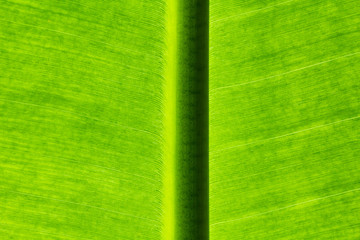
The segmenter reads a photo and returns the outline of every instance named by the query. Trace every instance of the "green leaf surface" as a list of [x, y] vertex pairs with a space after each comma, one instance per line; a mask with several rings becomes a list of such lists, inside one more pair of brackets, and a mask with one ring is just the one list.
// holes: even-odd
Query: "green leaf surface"
[[224, 0], [160, 0], [37, 0], [0, 0], [0, 239], [187, 239], [271, 239], [360, 239], [360, 144], [360, 6], [356, 0], [322, 1], [278, 0], [250, 1]]
[[360, 177], [359, 148], [360, 98], [360, 4], [354, 0], [293, 1], [252, 1], [212, 0], [210, 4], [210, 159], [210, 239], [358, 239], [360, 235], [359, 225]]
[[161, 235], [162, 220], [163, 144], [163, 105], [165, 34], [165, 0], [118, 1], [2, 0], [0, 4], [0, 66], [1, 70], [0, 83], [0, 239], [159, 239]]

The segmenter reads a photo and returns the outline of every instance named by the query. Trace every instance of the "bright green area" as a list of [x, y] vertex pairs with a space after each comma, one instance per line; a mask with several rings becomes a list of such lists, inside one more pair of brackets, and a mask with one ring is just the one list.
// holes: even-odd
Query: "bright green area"
[[177, 0], [168, 0], [166, 10], [166, 36], [165, 69], [164, 112], [164, 140], [165, 138], [164, 151], [163, 198], [164, 199], [163, 206], [163, 220], [162, 239], [174, 239], [176, 234], [175, 232], [177, 224], [176, 215], [176, 179], [175, 171], [176, 167], [176, 139], [177, 135], [176, 116], [176, 109], [177, 103], [176, 99], [177, 81], [177, 72], [178, 68], [177, 64], [178, 36], [177, 27], [178, 9]]
[[0, 239], [160, 239], [164, 216], [162, 204], [164, 117], [163, 107], [165, 34], [165, 0], [74, 1], [54, 0], [0, 0]]
[[[360, 127], [360, 6], [356, 0], [331, 1], [289, 0], [242, 1], [232, 0], [210, 0], [210, 48], [208, 48], [208, 23], [207, 1], [197, 0], [91, 0], [70, 1], [58, 0], [0, 0], [0, 239], [206, 239], [209, 226], [211, 239], [360, 239]], [[210, 68], [209, 96], [207, 83], [208, 49]], [[208, 145], [208, 102], [210, 106], [210, 141]], [[210, 190], [210, 225], [208, 221], [208, 186]], [[210, 152], [209, 173], [207, 158]]]
[[360, 92], [360, 3], [355, 0], [288, 1], [280, 0], [253, 1], [211, 0], [210, 8], [210, 235], [213, 240], [228, 239], [318, 239], [360, 239], [360, 234]]
[[208, 2], [200, 0], [181, 1], [177, 0], [136, 0], [110, 1], [10, 0], [1, 2], [0, 11], [1, 32], [0, 129], [0, 215], [0, 239], [206, 239], [208, 235], [208, 74]]

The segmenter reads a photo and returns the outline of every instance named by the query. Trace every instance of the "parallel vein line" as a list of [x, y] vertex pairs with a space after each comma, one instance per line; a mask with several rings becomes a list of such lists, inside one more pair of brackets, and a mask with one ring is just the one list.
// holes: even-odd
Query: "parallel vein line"
[[152, 55], [147, 53], [135, 51], [131, 49], [118, 46], [106, 42], [94, 40], [86, 37], [70, 33], [53, 29], [48, 28], [31, 24], [16, 22], [8, 20], [2, 19], [0, 19], [0, 21], [6, 22], [21, 26], [25, 26], [39, 29], [64, 35], [71, 36], [76, 38], [85, 40], [96, 43], [102, 44], [113, 48], [119, 50], [125, 50], [125, 51], [140, 55], [145, 56], [154, 56]]
[[266, 80], [282, 76], [292, 73], [296, 72], [310, 68], [317, 66], [322, 65], [326, 63], [332, 62], [340, 59], [349, 57], [354, 56], [360, 54], [360, 52], [354, 52], [356, 53], [352, 53], [341, 56], [324, 61], [313, 64], [303, 67], [299, 68], [286, 72], [280, 74], [274, 75], [268, 77], [262, 78], [256, 80], [243, 83], [220, 87], [212, 89], [210, 92], [213, 92], [224, 89], [236, 87], [250, 84]]
[[251, 145], [277, 139], [305, 132], [316, 129], [332, 125], [343, 122], [353, 120], [360, 118], [360, 115], [353, 117], [344, 119], [342, 120], [336, 121], [329, 123], [301, 130], [289, 133], [282, 135], [277, 136], [265, 139], [259, 140], [244, 144], [237, 145], [225, 148], [220, 149], [212, 152], [212, 153], [216, 153], [222, 151], [240, 147]]
[[118, 123], [111, 122], [104, 120], [80, 114], [74, 112], [61, 109], [53, 107], [42, 105], [31, 103], [19, 101], [12, 100], [8, 99], [0, 98], [0, 101], [9, 102], [17, 104], [25, 105], [30, 106], [37, 107], [50, 110], [56, 111], [80, 117], [85, 118], [96, 121], [105, 123], [106, 124], [110, 126], [115, 126], [135, 131], [146, 133], [152, 135], [156, 137], [160, 137], [159, 136], [151, 132], [144, 130], [127, 126], [118, 124]]
[[236, 15], [230, 16], [213, 21], [209, 22], [212, 23], [220, 22], [222, 21], [235, 18], [252, 13], [258, 12], [261, 11], [268, 9], [269, 9], [279, 6], [295, 1], [296, 0], [287, 0], [289, 1], [282, 2], [278, 4], [273, 5], [266, 7], [254, 10], [242, 13]]
[[75, 205], [91, 208], [99, 210], [106, 212], [113, 213], [124, 216], [140, 219], [154, 222], [158, 222], [157, 220], [143, 217], [138, 216], [121, 212], [104, 208], [95, 206], [93, 205], [86, 204], [74, 202], [61, 199], [48, 197], [32, 194], [22, 192], [18, 191], [6, 190], [7, 189], [2, 189], [0, 190], [4, 191], [20, 195], [34, 197], [32, 198], [37, 198], [49, 200], [59, 202]]
[[351, 190], [350, 190], [322, 197], [317, 198], [302, 202], [290, 205], [272, 210], [263, 212], [256, 214], [240, 218], [234, 219], [218, 222], [211, 224], [211, 226], [224, 224], [227, 223], [240, 221], [246, 219], [252, 218], [264, 215], [275, 212], [287, 209], [301, 205], [317, 201], [342, 195], [353, 192], [359, 191], [360, 189], [360, 188], [356, 188]]

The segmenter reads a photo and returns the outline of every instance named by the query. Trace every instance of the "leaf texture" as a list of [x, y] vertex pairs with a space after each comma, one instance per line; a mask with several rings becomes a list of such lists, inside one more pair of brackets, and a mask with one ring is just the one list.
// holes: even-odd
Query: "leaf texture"
[[118, 1], [2, 0], [0, 6], [0, 49], [1, 53], [0, 64], [0, 210], [0, 239], [160, 239], [162, 224], [163, 139], [164, 72], [165, 32], [165, 0]]
[[360, 91], [360, 60], [359, 3], [352, 0], [330, 1], [302, 1], [292, 0], [250, 1], [212, 0], [210, 4], [210, 149], [210, 239], [358, 239], [360, 235], [359, 227], [360, 173], [359, 155]]
[[360, 237], [359, 131], [360, 115], [360, 5], [354, 0], [331, 1], [267, 0], [261, 1], [203, 0], [120, 0], [116, 1], [0, 0], [0, 239], [209, 239], [228, 239], [356, 239]]

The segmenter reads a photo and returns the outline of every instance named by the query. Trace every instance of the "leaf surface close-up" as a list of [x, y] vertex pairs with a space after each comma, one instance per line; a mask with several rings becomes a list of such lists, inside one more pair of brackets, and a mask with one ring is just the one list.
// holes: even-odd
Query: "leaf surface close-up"
[[360, 3], [356, 0], [265, 0], [261, 1], [221, 0], [0, 0], [0, 240], [16, 239], [33, 240], [43, 239], [70, 240], [93, 239], [236, 240], [335, 239], [360, 239]]
[[164, 67], [166, 2], [162, 0], [118, 1], [2, 0], [0, 6], [0, 49], [1, 53], [0, 112], [0, 239], [160, 239], [162, 226], [163, 136]]
[[359, 128], [360, 116], [360, 3], [353, 0], [290, 1], [278, 0], [256, 1], [212, 0], [210, 4], [210, 80], [209, 84], [210, 114], [210, 178], [210, 239], [360, 239], [360, 161]]

